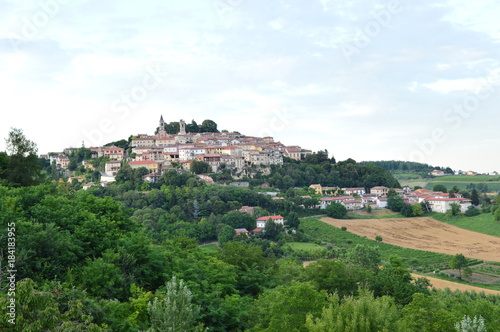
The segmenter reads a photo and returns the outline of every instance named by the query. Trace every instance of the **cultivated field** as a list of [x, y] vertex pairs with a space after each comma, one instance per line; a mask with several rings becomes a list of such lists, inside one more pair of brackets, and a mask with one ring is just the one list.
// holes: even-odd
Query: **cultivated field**
[[435, 252], [453, 255], [460, 253], [467, 257], [490, 261], [500, 262], [500, 237], [491, 236], [462, 229], [427, 217], [398, 219], [348, 219], [340, 220], [326, 217], [319, 219], [326, 223], [339, 228], [346, 227], [347, 231], [373, 240], [378, 235], [384, 238], [382, 242], [402, 247]]
[[415, 279], [422, 277], [428, 278], [432, 286], [437, 289], [443, 289], [448, 288], [453, 291], [453, 290], [466, 291], [484, 292], [486, 294], [496, 295], [500, 295], [500, 291], [493, 290], [469, 285], [440, 279], [427, 276], [428, 275], [420, 275], [411, 273]]

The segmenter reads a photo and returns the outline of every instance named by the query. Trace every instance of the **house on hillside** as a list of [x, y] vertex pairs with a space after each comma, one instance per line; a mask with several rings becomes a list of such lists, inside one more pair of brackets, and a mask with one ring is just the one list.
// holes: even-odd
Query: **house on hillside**
[[145, 160], [147, 161], [134, 161], [129, 163], [129, 166], [134, 169], [137, 168], [145, 167], [146, 168], [153, 173], [159, 173], [160, 171], [160, 163], [159, 163], [155, 161], [149, 161]]
[[346, 207], [347, 210], [358, 210], [363, 208], [364, 207], [361, 199], [353, 199], [349, 200], [346, 200], [341, 203]]
[[430, 173], [430, 175], [438, 177], [439, 176], [444, 176], [445, 174], [445, 172], [441, 170], [436, 169], [434, 170]]
[[467, 211], [468, 208], [472, 205], [471, 200], [463, 198], [429, 198], [425, 200], [429, 203], [430, 210], [434, 212], [445, 213], [451, 209], [451, 204], [455, 203], [460, 205], [460, 210], [462, 213]]
[[370, 189], [370, 193], [373, 194], [375, 194], [380, 197], [381, 196], [383, 197], [387, 196], [388, 190], [389, 192], [389, 188], [384, 186], [375, 186]]
[[256, 220], [257, 226], [257, 228], [265, 228], [266, 224], [269, 220], [271, 220], [275, 223], [281, 224], [284, 225], [284, 218], [280, 215], [274, 215], [272, 216], [265, 216], [261, 217]]
[[353, 194], [361, 195], [365, 194], [365, 189], [362, 187], [358, 187], [354, 188], [342, 188], [342, 189], [346, 195], [355, 195]]
[[350, 196], [341, 196], [339, 197], [324, 197], [320, 198], [320, 209], [324, 209], [334, 202], [341, 203], [346, 200], [350, 200], [353, 198]]
[[387, 200], [389, 200], [385, 197], [379, 197], [378, 199], [377, 197], [376, 203], [377, 207], [381, 209], [387, 207]]

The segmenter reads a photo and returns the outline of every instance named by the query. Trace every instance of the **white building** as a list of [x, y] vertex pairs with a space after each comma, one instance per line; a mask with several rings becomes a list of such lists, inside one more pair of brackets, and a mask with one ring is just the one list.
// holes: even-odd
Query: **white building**
[[284, 225], [284, 219], [282, 216], [278, 215], [274, 215], [272, 216], [265, 216], [261, 217], [256, 220], [257, 226], [257, 228], [265, 228], [266, 223], [270, 220], [271, 220], [275, 223]]
[[470, 205], [471, 207], [471, 200], [462, 198], [428, 198], [427, 201], [429, 204], [430, 209], [434, 212], [445, 213], [449, 210], [451, 210], [451, 204], [455, 203], [460, 205], [460, 211], [465, 213]]

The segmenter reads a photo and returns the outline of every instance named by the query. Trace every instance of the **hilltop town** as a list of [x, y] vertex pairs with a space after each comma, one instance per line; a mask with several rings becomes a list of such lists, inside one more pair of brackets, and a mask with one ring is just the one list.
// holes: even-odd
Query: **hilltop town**
[[[110, 146], [90, 147], [92, 154], [91, 158], [106, 157], [110, 159], [105, 165], [104, 173], [109, 177], [115, 176], [126, 161], [131, 168], [139, 168], [144, 167], [151, 172], [147, 177], [148, 181], [155, 181], [166, 170], [170, 169], [175, 165], [188, 171], [193, 160], [207, 163], [210, 167], [209, 172], [216, 173], [224, 169], [229, 169], [234, 177], [240, 175], [250, 168], [259, 166], [264, 173], [270, 165], [283, 165], [283, 156], [299, 161], [312, 152], [299, 146], [288, 146], [280, 142], [275, 142], [273, 137], [260, 137], [248, 136], [235, 132], [187, 132], [185, 120], [179, 120], [179, 130], [177, 134], [168, 134], [165, 129], [166, 123], [161, 115], [155, 135], [139, 134], [131, 138], [129, 154], [124, 148], [116, 146]], [[67, 169], [70, 162], [69, 154], [76, 149], [70, 148], [61, 153], [52, 153], [40, 156], [55, 164], [58, 168]], [[83, 165], [93, 167], [83, 160]]]

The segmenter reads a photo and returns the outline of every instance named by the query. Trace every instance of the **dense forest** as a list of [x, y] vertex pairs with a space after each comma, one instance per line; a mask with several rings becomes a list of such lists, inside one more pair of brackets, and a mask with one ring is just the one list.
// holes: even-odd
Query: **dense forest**
[[[500, 331], [500, 297], [474, 293], [439, 291], [430, 288], [427, 279], [414, 280], [402, 259], [397, 256], [384, 257], [375, 247], [358, 244], [341, 251], [332, 243], [314, 255], [291, 251], [286, 244], [290, 242], [309, 243], [318, 241], [299, 217], [320, 212], [313, 208], [319, 198], [306, 187], [310, 184], [369, 187], [375, 185], [399, 186], [386, 170], [371, 164], [361, 165], [352, 160], [338, 162], [317, 154], [302, 162], [290, 161], [259, 179], [285, 189], [279, 194], [283, 199], [275, 200], [251, 187], [241, 188], [224, 185], [208, 185], [189, 172], [167, 171], [153, 184], [142, 181], [145, 169], [122, 168], [113, 184], [81, 190], [81, 184], [51, 179], [56, 175], [32, 156], [37, 147], [28, 144], [22, 153], [14, 148], [0, 155], [0, 246], [1, 250], [0, 285], [0, 327], [13, 331], [351, 331], [466, 331], [471, 326], [478, 332], [483, 325], [488, 331]], [[281, 213], [286, 220], [283, 226], [269, 222], [264, 231], [254, 236], [236, 235], [234, 228], [254, 229], [257, 217]], [[24, 165], [33, 171], [28, 179], [20, 180], [9, 173]], [[255, 206], [254, 215], [237, 211], [243, 206]], [[214, 250], [205, 250], [201, 243], [219, 241]], [[11, 266], [15, 266], [15, 286], [9, 281]], [[301, 262], [306, 259], [319, 259], [306, 266]], [[15, 306], [14, 319], [8, 308]], [[11, 237], [16, 246], [9, 245]]]
[[388, 161], [364, 161], [360, 164], [371, 164], [376, 165], [386, 170], [390, 171], [394, 173], [414, 173], [419, 174], [423, 177], [428, 177], [429, 173], [435, 170], [441, 170], [448, 174], [454, 174], [454, 171], [449, 167], [432, 166], [424, 163], [415, 162], [407, 161], [397, 161], [392, 160]]

